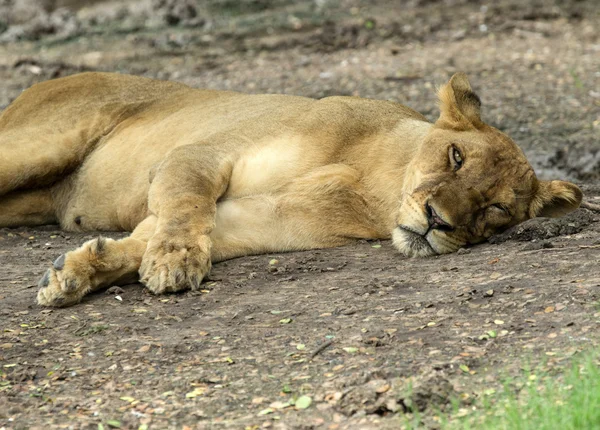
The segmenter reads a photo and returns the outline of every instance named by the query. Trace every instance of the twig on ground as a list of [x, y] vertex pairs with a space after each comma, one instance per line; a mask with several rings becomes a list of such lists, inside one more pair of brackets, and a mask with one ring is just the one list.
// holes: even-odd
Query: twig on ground
[[313, 359], [319, 354], [334, 343], [333, 340], [329, 340], [323, 343], [311, 354], [310, 359], [311, 360]]
[[520, 251], [521, 254], [529, 254], [541, 252], [551, 252], [549, 253], [556, 252], [569, 251], [573, 251], [581, 248], [578, 246], [571, 246], [571, 247], [549, 248], [543, 248], [531, 250], [528, 250]]
[[74, 335], [78, 335], [88, 324], [87, 321], [82, 321], [82, 322], [78, 328], [73, 332]]
[[600, 245], [579, 245], [575, 246], [556, 248], [544, 248], [532, 250], [521, 251], [521, 254], [530, 254], [540, 252], [550, 252], [573, 251], [579, 249], [596, 249], [600, 248]]
[[590, 210], [600, 212], [600, 204], [597, 204], [591, 203], [587, 201], [582, 201], [580, 205], [580, 207]]

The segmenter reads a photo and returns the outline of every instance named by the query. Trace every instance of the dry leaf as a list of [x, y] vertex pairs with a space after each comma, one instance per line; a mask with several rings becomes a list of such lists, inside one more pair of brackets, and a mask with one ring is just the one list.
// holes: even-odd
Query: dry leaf
[[386, 392], [391, 388], [389, 384], [384, 384], [386, 385], [382, 385], [378, 387], [377, 386], [376, 393], [381, 394], [385, 393]]

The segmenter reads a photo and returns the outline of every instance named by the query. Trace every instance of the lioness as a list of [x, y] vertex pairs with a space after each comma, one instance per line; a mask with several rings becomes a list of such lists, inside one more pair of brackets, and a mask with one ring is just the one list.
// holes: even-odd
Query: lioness
[[465, 245], [480, 242], [500, 231], [535, 216], [558, 216], [578, 208], [583, 195], [577, 186], [563, 181], [539, 181], [521, 151], [508, 136], [481, 121], [480, 102], [463, 73], [455, 74], [439, 92], [441, 115], [434, 125], [414, 110], [392, 102], [349, 97], [329, 97], [321, 100], [281, 95], [247, 95], [231, 92], [193, 89], [182, 84], [109, 73], [86, 73], [36, 84], [15, 100], [0, 116], [0, 227], [31, 226], [54, 223], [69, 231], [125, 230], [133, 233], [123, 240], [97, 238], [58, 258], [39, 282], [38, 304], [63, 307], [79, 302], [86, 293], [105, 286], [140, 280], [155, 294], [198, 288], [214, 262], [250, 254], [333, 247], [359, 239], [392, 239], [396, 249], [409, 256], [427, 256], [452, 252]]

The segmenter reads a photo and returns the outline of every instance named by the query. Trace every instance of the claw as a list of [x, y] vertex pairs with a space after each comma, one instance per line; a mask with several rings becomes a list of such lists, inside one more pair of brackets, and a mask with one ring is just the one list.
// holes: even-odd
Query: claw
[[201, 281], [201, 280], [196, 274], [192, 274], [190, 277], [190, 285], [192, 290], [195, 291], [200, 289]]
[[179, 285], [182, 284], [185, 279], [185, 273], [180, 270], [176, 270], [174, 274], [174, 281], [175, 285]]
[[61, 254], [53, 263], [53, 266], [55, 270], [59, 271], [63, 269], [64, 268], [65, 260], [65, 254]]
[[51, 269], [48, 269], [40, 280], [38, 286], [41, 288], [45, 288], [49, 285], [50, 279], [50, 273]]

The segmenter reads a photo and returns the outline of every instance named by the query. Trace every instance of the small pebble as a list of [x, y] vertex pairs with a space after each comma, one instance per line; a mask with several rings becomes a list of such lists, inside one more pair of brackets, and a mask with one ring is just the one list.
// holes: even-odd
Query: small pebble
[[121, 294], [125, 292], [121, 287], [117, 286], [112, 286], [106, 290], [106, 294], [114, 294], [116, 295]]

